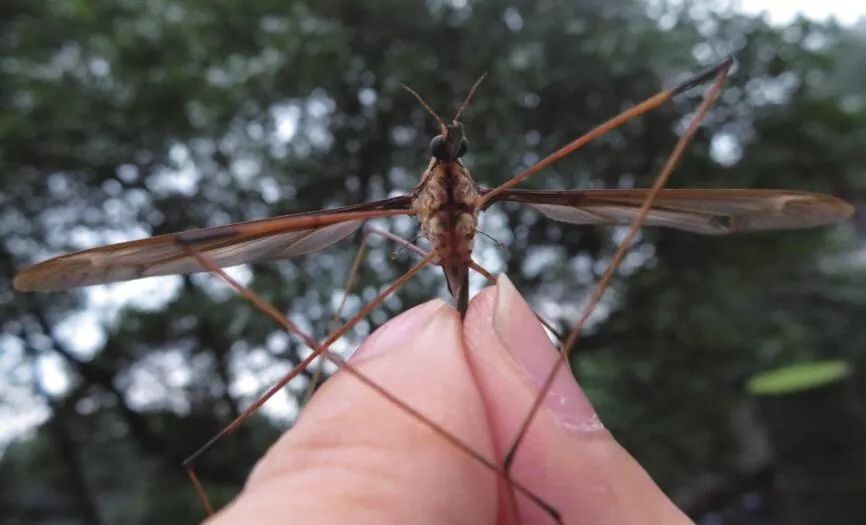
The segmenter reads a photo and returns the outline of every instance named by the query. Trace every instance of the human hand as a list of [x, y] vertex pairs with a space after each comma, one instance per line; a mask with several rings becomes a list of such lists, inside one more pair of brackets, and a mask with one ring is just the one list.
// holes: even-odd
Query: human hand
[[[257, 465], [241, 495], [211, 521], [217, 525], [288, 523], [318, 524], [447, 523], [554, 523], [547, 513], [518, 493], [519, 516], [514, 516], [507, 483], [487, 467], [344, 371], [331, 378], [314, 396], [293, 428], [282, 436]], [[507, 278], [501, 276], [496, 287], [487, 288], [472, 300], [463, 324], [455, 311], [439, 300], [430, 301], [400, 315], [374, 332], [349, 361], [361, 372], [489, 460], [499, 464], [558, 355], [531, 310]], [[619, 525], [638, 524], [686, 524], [692, 522], [663, 494], [637, 462], [606, 431], [567, 368], [563, 367], [530, 427], [512, 465], [512, 477], [559, 511], [565, 524]]]

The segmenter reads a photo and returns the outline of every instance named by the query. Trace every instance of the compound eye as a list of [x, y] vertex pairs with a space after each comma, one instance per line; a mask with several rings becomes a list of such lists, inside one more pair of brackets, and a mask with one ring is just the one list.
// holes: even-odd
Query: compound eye
[[467, 152], [468, 148], [468, 143], [466, 139], [462, 138], [460, 142], [460, 143], [457, 155], [458, 158], [462, 157]]
[[445, 137], [441, 135], [436, 135], [432, 140], [430, 144], [430, 152], [432, 156], [439, 160], [447, 163], [450, 159], [447, 151]]

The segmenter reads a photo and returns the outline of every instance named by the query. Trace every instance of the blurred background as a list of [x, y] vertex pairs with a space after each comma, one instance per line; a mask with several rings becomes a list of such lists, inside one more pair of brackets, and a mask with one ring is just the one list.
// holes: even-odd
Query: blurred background
[[[203, 516], [179, 463], [248, 404], [260, 391], [309, 352], [211, 276], [167, 277], [47, 295], [14, 293], [10, 277], [23, 266], [66, 251], [167, 232], [366, 201], [409, 192], [425, 166], [434, 123], [399, 84], [414, 86], [443, 116], [451, 116], [478, 75], [489, 74], [463, 119], [471, 146], [465, 161], [482, 185], [495, 185], [620, 110], [736, 52], [740, 63], [669, 185], [695, 187], [787, 188], [830, 193], [851, 201], [859, 211], [845, 224], [814, 230], [711, 238], [675, 231], [645, 230], [578, 348], [573, 369], [610, 430], [676, 502], [701, 524], [861, 524], [866, 493], [866, 256], [862, 240], [866, 230], [866, 21], [845, 10], [842, 21], [794, 16], [791, 6], [765, 14], [718, 2], [431, 0], [423, 1], [4, 0], [0, 5], [0, 323], [0, 520], [4, 523], [187, 523]], [[507, 273], [535, 307], [560, 328], [569, 327], [624, 230], [563, 226], [520, 207], [498, 206], [486, 213], [481, 228], [504, 245], [479, 237], [478, 254], [491, 271]], [[524, 187], [549, 188], [648, 186], [704, 92], [700, 88], [625, 126], [530, 180]], [[354, 238], [314, 255], [232, 271], [319, 339], [325, 336], [359, 240]], [[296, 416], [307, 376], [292, 383], [255, 418], [201, 460], [198, 471], [218, 505], [237, 493], [256, 458]], [[374, 238], [343, 317], [352, 313], [416, 259], [390, 242]], [[431, 268], [386, 303], [336, 346], [347, 353], [377, 326], [403, 310], [446, 292], [440, 270]], [[413, 219], [381, 221], [377, 224], [410, 239], [418, 230]]]

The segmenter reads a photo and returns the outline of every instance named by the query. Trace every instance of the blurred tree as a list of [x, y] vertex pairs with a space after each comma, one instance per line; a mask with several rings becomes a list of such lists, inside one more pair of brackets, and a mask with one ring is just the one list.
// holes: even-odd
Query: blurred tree
[[[866, 102], [862, 93], [864, 31], [801, 20], [781, 29], [736, 13], [716, 13], [704, 1], [676, 7], [632, 1], [312, 2], [6, 0], [0, 6], [0, 197], [3, 414], [10, 423], [0, 470], [0, 512], [5, 523], [122, 523], [189, 522], [202, 516], [179, 463], [247, 404], [261, 387], [308, 352], [206, 275], [45, 296], [13, 293], [10, 278], [15, 269], [51, 254], [126, 238], [370, 200], [411, 190], [426, 162], [426, 145], [434, 129], [429, 118], [399, 84], [413, 85], [441, 114], [449, 115], [479, 73], [490, 74], [464, 119], [472, 146], [466, 162], [482, 184], [494, 185], [618, 110], [735, 50], [740, 63], [722, 98], [674, 177], [673, 186], [783, 187], [832, 192], [860, 204], [866, 191]], [[578, 353], [574, 368], [607, 425], [695, 519], [708, 523], [859, 523], [866, 463], [864, 367], [864, 273], [856, 255], [865, 215], [859, 213], [853, 227], [716, 239], [648, 229]], [[541, 311], [565, 327], [614, 248], [615, 230], [566, 227], [506, 205], [489, 213], [483, 229], [507, 245], [506, 255], [484, 246], [480, 253], [494, 270], [506, 271]], [[699, 91], [615, 132], [528, 182], [544, 188], [645, 185], [660, 167]], [[324, 336], [355, 247], [348, 241], [317, 255], [253, 268], [240, 277], [317, 336]], [[199, 473], [219, 504], [235, 494], [255, 459], [291, 417], [297, 401], [286, 399], [283, 418], [260, 416], [202, 460]], [[750, 375], [787, 363], [820, 358], [843, 358], [854, 371], [849, 379], [826, 388], [773, 399], [751, 397], [743, 386]], [[356, 310], [411, 261], [387, 261], [393, 247], [381, 241], [367, 257], [349, 307]], [[443, 286], [440, 274], [430, 270], [381, 308], [342, 345], [349, 350], [376, 326]], [[393, 231], [412, 237], [412, 221], [391, 221]], [[296, 396], [306, 388], [303, 379], [287, 389]]]

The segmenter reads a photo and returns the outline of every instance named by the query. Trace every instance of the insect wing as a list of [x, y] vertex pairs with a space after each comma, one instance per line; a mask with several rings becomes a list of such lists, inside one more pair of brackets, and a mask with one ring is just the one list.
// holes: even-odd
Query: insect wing
[[[752, 231], [808, 228], [834, 223], [845, 219], [853, 213], [853, 206], [834, 196], [813, 193], [778, 190], [721, 189], [661, 189], [643, 224], [677, 229], [703, 234], [719, 235]], [[553, 220], [575, 224], [628, 225], [637, 216], [649, 190], [645, 189], [614, 189], [610, 190], [570, 190], [558, 191], [508, 190], [496, 196], [495, 201], [511, 201], [527, 203]]]
[[375, 202], [320, 212], [290, 215], [165, 235], [90, 249], [59, 256], [23, 270], [14, 279], [15, 288], [22, 291], [53, 291], [89, 285], [123, 281], [152, 276], [190, 273], [207, 271], [196, 258], [189, 253], [191, 249], [203, 254], [219, 267], [225, 267], [291, 257], [320, 250], [347, 237], [365, 221], [373, 218], [410, 213], [409, 198], [404, 196]]

